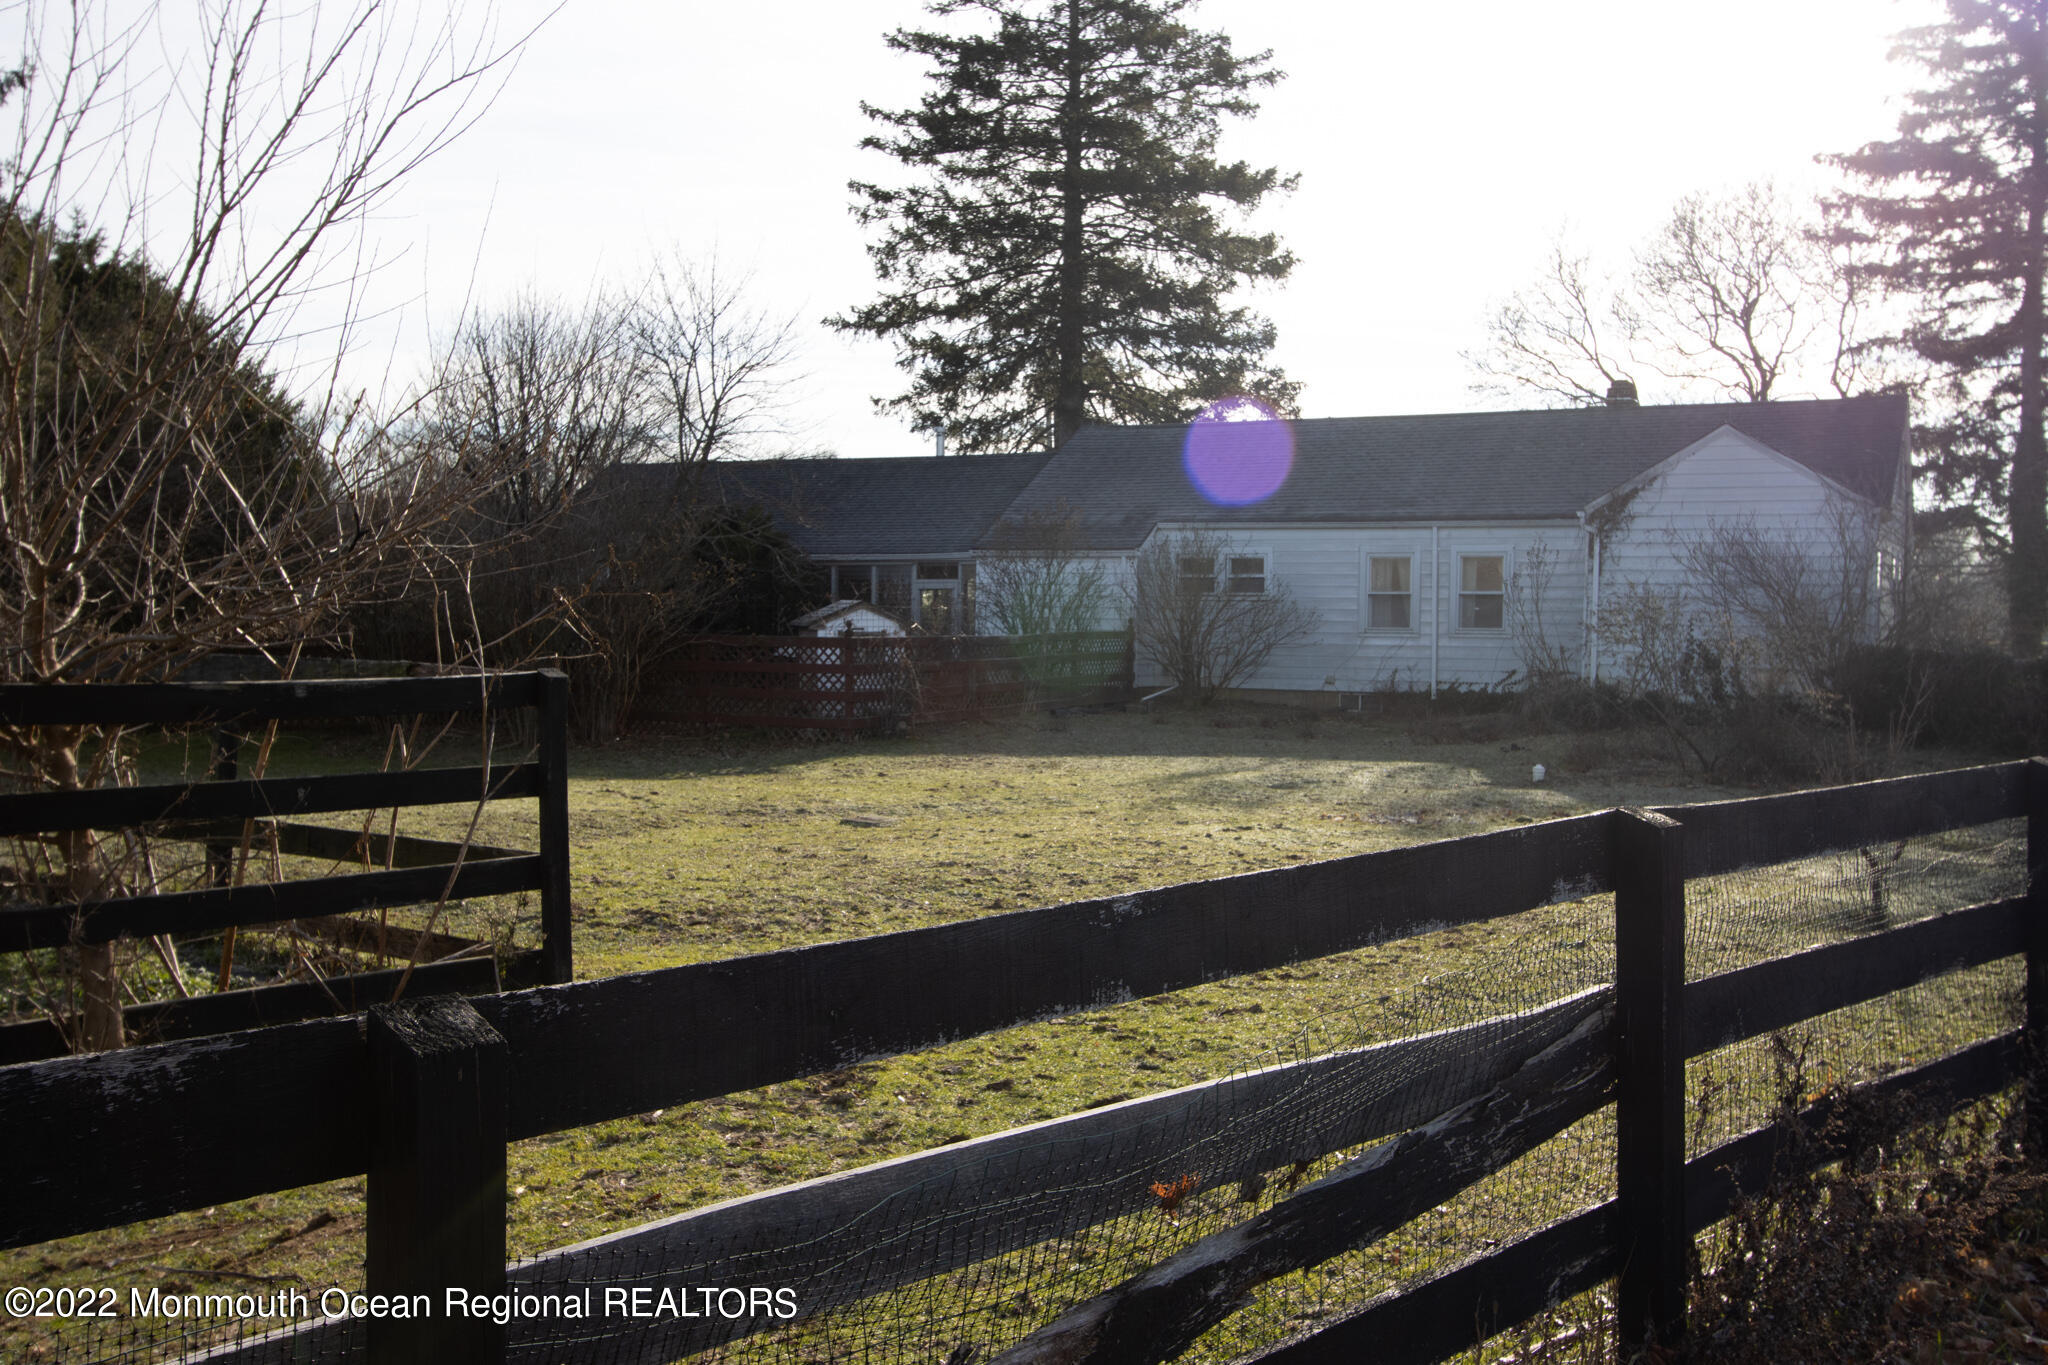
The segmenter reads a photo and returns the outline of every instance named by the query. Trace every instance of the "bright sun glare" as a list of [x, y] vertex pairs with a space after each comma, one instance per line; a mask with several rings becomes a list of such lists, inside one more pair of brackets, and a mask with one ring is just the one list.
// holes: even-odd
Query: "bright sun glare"
[[1231, 396], [1212, 403], [1189, 426], [1184, 445], [1183, 464], [1191, 483], [1211, 502], [1226, 506], [1241, 506], [1264, 501], [1284, 484], [1293, 463], [1294, 447], [1292, 427], [1263, 402], [1248, 396]]

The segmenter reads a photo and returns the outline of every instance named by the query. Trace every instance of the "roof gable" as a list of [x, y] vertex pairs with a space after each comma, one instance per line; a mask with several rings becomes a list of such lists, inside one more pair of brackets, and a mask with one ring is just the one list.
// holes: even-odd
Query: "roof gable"
[[1644, 489], [1700, 452], [1715, 445], [1724, 433], [1733, 438], [1738, 445], [1767, 461], [1793, 470], [1817, 481], [1831, 492], [1869, 502], [1878, 502], [1875, 498], [1848, 488], [1827, 474], [1791, 458], [1728, 424], [1723, 425], [1599, 496], [1579, 511], [1581, 515], [1592, 513], [1597, 508], [1633, 491]]

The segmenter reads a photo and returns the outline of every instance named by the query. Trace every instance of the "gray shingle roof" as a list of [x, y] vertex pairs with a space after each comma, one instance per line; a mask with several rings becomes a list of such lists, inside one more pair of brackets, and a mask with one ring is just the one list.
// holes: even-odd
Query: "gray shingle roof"
[[[824, 562], [886, 556], [956, 557], [983, 543], [1004, 515], [1067, 505], [1079, 512], [1085, 544], [1107, 552], [1136, 549], [1159, 521], [1200, 521], [1221, 525], [1338, 521], [1501, 521], [1566, 518], [1725, 424], [1882, 505], [1891, 504], [1909, 413], [1904, 397], [1872, 396], [1841, 400], [1653, 406], [1299, 420], [1289, 424], [1294, 444], [1292, 469], [1277, 492], [1240, 508], [1214, 505], [1201, 495], [1182, 468], [1187, 426], [1088, 427], [1054, 453], [878, 459], [807, 459], [716, 463], [710, 467], [728, 501], [761, 503], [804, 553]], [[633, 497], [661, 497], [673, 484], [673, 466], [645, 464], [616, 471], [617, 491]], [[1273, 424], [1245, 424], [1242, 439], [1270, 438]]]
[[[710, 466], [728, 501], [760, 503], [801, 551], [820, 561], [895, 555], [949, 556], [966, 553], [983, 537], [1051, 457], [1046, 451], [1017, 454], [869, 459], [802, 459], [718, 462]], [[619, 476], [654, 490], [673, 478], [672, 465], [628, 466]]]
[[1294, 462], [1285, 483], [1265, 500], [1241, 507], [1217, 507], [1202, 496], [1182, 468], [1186, 426], [1088, 427], [1056, 452], [1010, 507], [1018, 513], [1064, 503], [1079, 511], [1086, 543], [1103, 550], [1135, 549], [1158, 521], [1199, 520], [1223, 525], [1296, 521], [1509, 520], [1567, 517], [1725, 424], [1882, 505], [1889, 505], [1908, 427], [1907, 401], [1903, 397], [1871, 396], [1841, 400], [1653, 406], [1302, 420], [1293, 422]]

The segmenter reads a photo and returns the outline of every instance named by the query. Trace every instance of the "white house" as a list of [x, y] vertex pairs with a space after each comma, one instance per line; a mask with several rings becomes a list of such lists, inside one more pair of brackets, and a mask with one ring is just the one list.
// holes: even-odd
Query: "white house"
[[1875, 630], [1909, 548], [1908, 410], [1903, 397], [1875, 396], [1836, 400], [1597, 408], [1215, 424], [1192, 437], [1189, 426], [1088, 427], [1050, 454], [855, 461], [785, 461], [740, 472], [734, 491], [778, 503], [793, 539], [832, 574], [832, 596], [905, 608], [926, 629], [973, 629], [974, 564], [1005, 517], [1057, 510], [1074, 516], [1084, 550], [1118, 578], [1154, 538], [1201, 526], [1229, 540], [1218, 591], [1268, 591], [1281, 584], [1318, 614], [1314, 635], [1275, 653], [1250, 683], [1252, 690], [1319, 693], [1493, 685], [1525, 676], [1538, 662], [1592, 676], [1608, 666], [1593, 626], [1603, 602], [1631, 589], [1698, 594], [1698, 546], [1731, 532], [1812, 545], [1821, 557], [1838, 550], [1847, 529], [1870, 543]]

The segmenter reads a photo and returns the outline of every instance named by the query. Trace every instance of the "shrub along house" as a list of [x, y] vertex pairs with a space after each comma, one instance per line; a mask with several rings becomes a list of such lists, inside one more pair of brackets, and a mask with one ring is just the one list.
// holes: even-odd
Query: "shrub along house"
[[[1056, 512], [1073, 517], [1080, 550], [1124, 582], [1137, 555], [1156, 538], [1200, 527], [1226, 539], [1225, 563], [1204, 566], [1220, 592], [1289, 591], [1317, 614], [1315, 632], [1273, 653], [1249, 690], [1323, 694], [1497, 684], [1551, 669], [1595, 677], [1614, 670], [1594, 623], [1619, 594], [1654, 593], [1699, 610], [1727, 587], [1702, 580], [1718, 546], [1789, 552], [1783, 572], [1865, 578], [1861, 628], [1875, 633], [1891, 606], [1908, 548], [1909, 468], [1907, 401], [1891, 396], [1750, 404], [1640, 406], [1621, 394], [1603, 408], [1083, 429], [1054, 453], [888, 460], [786, 461], [742, 471], [734, 493], [775, 499], [792, 538], [832, 573], [832, 597], [894, 605], [926, 630], [973, 630], [973, 565], [1004, 518]], [[1120, 598], [1103, 626], [1123, 625]]]

